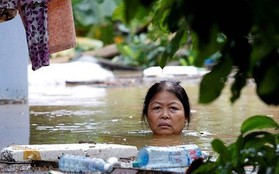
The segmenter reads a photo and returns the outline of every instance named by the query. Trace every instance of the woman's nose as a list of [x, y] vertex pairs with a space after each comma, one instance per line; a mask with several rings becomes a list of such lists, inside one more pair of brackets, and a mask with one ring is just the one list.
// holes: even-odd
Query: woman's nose
[[170, 117], [170, 116], [168, 112], [169, 111], [163, 111], [162, 116], [161, 114], [161, 119], [169, 119]]

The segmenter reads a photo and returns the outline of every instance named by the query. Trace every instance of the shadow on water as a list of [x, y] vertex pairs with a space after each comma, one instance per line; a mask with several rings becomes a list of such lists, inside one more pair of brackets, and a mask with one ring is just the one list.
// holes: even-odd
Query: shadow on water
[[239, 100], [232, 105], [229, 100], [230, 96], [229, 86], [226, 88], [218, 99], [209, 105], [202, 105], [197, 103], [198, 97], [198, 81], [182, 80], [182, 84], [188, 93], [190, 98], [192, 110], [192, 120], [188, 128], [186, 126], [182, 136], [164, 137], [154, 137], [146, 126], [141, 121], [141, 110], [143, 99], [147, 90], [151, 83], [145, 83], [140, 85], [103, 87], [91, 85], [59, 86], [42, 88], [30, 87], [29, 102], [29, 106], [1, 106], [1, 113], [5, 113], [1, 118], [0, 130], [1, 146], [12, 144], [44, 144], [90, 142], [105, 143], [113, 143], [129, 145], [134, 145], [140, 147], [147, 145], [169, 145], [193, 143], [196, 144], [206, 151], [211, 151], [211, 147], [210, 142], [215, 138], [219, 138], [228, 143], [232, 142], [239, 133], [239, 129], [243, 121], [250, 116], [260, 114], [269, 115], [279, 122], [279, 111], [278, 107], [268, 106], [261, 102], [255, 94], [255, 87], [252, 83], [245, 87]]

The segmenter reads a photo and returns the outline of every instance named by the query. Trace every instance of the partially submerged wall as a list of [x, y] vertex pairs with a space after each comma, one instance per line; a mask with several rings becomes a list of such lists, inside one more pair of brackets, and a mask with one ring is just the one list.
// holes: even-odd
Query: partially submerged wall
[[28, 97], [28, 83], [27, 70], [29, 57], [28, 55], [28, 51], [25, 32], [22, 22], [18, 14], [15, 18], [9, 21], [3, 22], [0, 25], [0, 104], [7, 104], [16, 102], [17, 103], [23, 101], [27, 101]]

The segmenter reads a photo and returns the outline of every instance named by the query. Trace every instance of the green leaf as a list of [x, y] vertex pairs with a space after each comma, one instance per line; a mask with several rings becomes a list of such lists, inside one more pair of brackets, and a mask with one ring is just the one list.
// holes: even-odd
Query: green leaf
[[217, 27], [212, 27], [210, 31], [209, 29], [210, 35], [209, 42], [204, 43], [199, 36], [194, 33], [192, 33], [192, 38], [193, 42], [194, 50], [196, 50], [197, 54], [195, 58], [195, 63], [194, 61], [195, 66], [200, 67], [204, 66], [204, 60], [208, 58], [215, 53], [221, 48], [222, 44], [218, 42], [218, 40], [219, 32]]
[[275, 172], [273, 173], [279, 173], [279, 160], [277, 160], [277, 164], [275, 165], [276, 167], [275, 168]]
[[219, 97], [227, 79], [227, 77], [231, 71], [232, 67], [232, 64], [231, 59], [226, 58], [222, 58], [220, 62], [216, 65], [213, 68], [209, 73], [204, 76], [201, 82], [200, 86], [200, 90], [199, 95], [200, 93], [199, 99], [199, 103], [209, 103], [213, 101]]
[[158, 27], [163, 31], [167, 33], [169, 33], [167, 20], [170, 12], [171, 11], [171, 7], [174, 2], [175, 1], [161, 1], [158, 5], [157, 9], [156, 9], [154, 14], [153, 21], [152, 19], [154, 25]]
[[279, 103], [279, 80], [278, 76], [279, 70], [279, 57], [278, 53], [277, 48], [273, 48], [269, 53], [256, 62], [255, 63], [253, 67], [253, 77], [257, 86], [257, 93], [260, 98], [267, 104], [272, 105], [278, 105]]
[[214, 139], [211, 143], [212, 147], [214, 151], [221, 155], [222, 156], [218, 156], [222, 158], [220, 159], [222, 163], [225, 163], [226, 161], [230, 161], [230, 157], [229, 152], [227, 148], [222, 141], [218, 139]]
[[235, 80], [231, 87], [231, 91], [232, 97], [230, 99], [233, 104], [240, 96], [242, 88], [246, 85], [246, 81], [247, 75], [242, 72], [239, 71], [241, 70], [239, 70], [234, 77], [235, 79]]
[[187, 37], [186, 31], [184, 29], [180, 28], [180, 29], [175, 35], [172, 39], [170, 43], [167, 45], [162, 57], [161, 61], [160, 62], [160, 66], [163, 67], [165, 66], [168, 59], [169, 57], [169, 59], [173, 57], [173, 56], [180, 47], [181, 43], [183, 43], [185, 42], [185, 38]]
[[258, 149], [259, 149], [264, 146], [269, 145], [273, 145], [273, 148], [276, 149], [276, 143], [275, 136], [272, 134], [268, 132], [264, 132], [263, 131], [259, 132], [254, 132], [250, 133], [245, 136], [244, 137], [245, 145], [245, 149], [253, 148]]
[[171, 7], [171, 9], [167, 18], [167, 22], [168, 28], [170, 32], [175, 32], [181, 28], [180, 25], [184, 20], [185, 22], [185, 18], [181, 16], [184, 16], [185, 8], [184, 10], [185, 4], [184, 0], [183, 1], [179, 0], [180, 1], [172, 1], [173, 3]]
[[270, 65], [270, 67], [266, 68], [266, 70], [263, 75], [263, 78], [257, 84], [257, 93], [262, 100], [269, 104], [278, 105], [279, 103], [279, 80], [278, 76], [279, 72], [279, 60], [277, 64]]
[[259, 93], [264, 95], [266, 94], [275, 93], [279, 88], [279, 80], [278, 76], [279, 72], [279, 66], [273, 66], [271, 65], [266, 71], [266, 73], [261, 82], [261, 85], [258, 90]]
[[132, 0], [134, 1], [127, 0], [123, 0], [123, 2], [114, 10], [113, 15], [113, 20], [119, 20], [125, 23], [125, 24], [129, 24], [134, 20], [140, 20], [148, 16], [152, 9], [151, 7], [147, 7], [140, 3], [139, 0]]
[[278, 130], [279, 126], [278, 123], [275, 122], [272, 118], [262, 115], [256, 115], [249, 118], [242, 123], [241, 129], [241, 133], [243, 134], [249, 131], [251, 131], [256, 129], [273, 128], [277, 128]]
[[237, 140], [233, 143], [228, 146], [228, 150], [231, 152], [231, 156], [232, 156], [231, 162], [234, 166], [238, 166], [239, 164], [240, 162], [241, 164], [240, 157], [242, 155], [240, 155], [242, 148], [243, 150], [244, 144], [244, 140], [242, 136], [238, 136]]

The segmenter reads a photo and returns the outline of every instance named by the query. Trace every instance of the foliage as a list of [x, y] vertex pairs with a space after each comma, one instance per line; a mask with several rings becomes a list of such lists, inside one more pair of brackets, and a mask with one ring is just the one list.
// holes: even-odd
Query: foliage
[[279, 105], [279, 57], [278, 53], [279, 39], [279, 23], [277, 19], [279, 18], [279, 1], [275, 0], [262, 1], [258, 0], [251, 1], [241, 0], [231, 0], [227, 1], [217, 0], [210, 1], [194, 0], [174, 0], [170, 1], [160, 0], [135, 0], [131, 1], [127, 0], [122, 0], [123, 3], [118, 6], [113, 14], [114, 18], [122, 21], [129, 26], [135, 21], [148, 16], [150, 22], [148, 28], [150, 32], [162, 32], [175, 35], [167, 45], [162, 57], [160, 57], [161, 66], [165, 66], [166, 62], [173, 57], [178, 49], [186, 45], [194, 58], [194, 65], [199, 67], [204, 66], [204, 61], [219, 52], [220, 56], [217, 60], [216, 65], [210, 73], [206, 74], [201, 82], [199, 103], [209, 103], [219, 97], [232, 69], [237, 70], [233, 76], [234, 80], [231, 86], [231, 102], [235, 102], [239, 98], [248, 78], [253, 78], [257, 86], [256, 92], [262, 101], [270, 105]]
[[164, 50], [164, 48], [159, 44], [154, 43], [150, 42], [145, 44], [146, 40], [146, 35], [144, 34], [140, 34], [142, 35], [137, 35], [132, 37], [128, 37], [124, 42], [118, 44], [117, 46], [120, 53], [120, 56], [117, 58], [119, 59], [126, 64], [146, 68], [149, 66], [154, 66], [158, 65], [157, 58]]
[[[219, 153], [219, 156], [216, 161], [213, 162], [209, 160], [204, 164], [194, 171], [195, 174], [204, 173], [249, 173], [248, 170], [253, 172], [271, 174], [275, 173], [279, 173], [279, 136], [278, 132], [279, 126], [273, 119], [266, 116], [257, 115], [251, 117], [244, 121], [241, 127], [241, 133], [238, 137], [236, 141], [228, 146], [225, 146], [221, 140], [217, 139], [212, 141], [212, 146], [215, 152]], [[274, 129], [278, 133], [271, 133], [275, 131], [268, 131], [265, 129]]]
[[[149, 39], [151, 38], [152, 33], [143, 33], [139, 34], [131, 34], [126, 37], [122, 42], [117, 43], [117, 47], [120, 54], [116, 59], [115, 57], [113, 61], [120, 61], [126, 64], [143, 68], [147, 68], [151, 66], [159, 66], [160, 64], [160, 58], [163, 58], [167, 56], [164, 54], [168, 44], [168, 40], [167, 36], [160, 36], [160, 39], [155, 42]], [[187, 51], [186, 53], [182, 54], [173, 57], [172, 60], [177, 62], [182, 65], [188, 65], [192, 64], [188, 61], [184, 61], [186, 60], [182, 58], [188, 56], [188, 55]]]
[[[219, 97], [230, 75], [234, 80], [231, 86], [231, 102], [233, 103], [240, 97], [242, 88], [245, 87], [247, 79], [253, 78], [257, 86], [256, 87], [257, 94], [263, 102], [269, 105], [279, 105], [279, 57], [278, 53], [279, 39], [279, 23], [277, 20], [279, 16], [279, 2], [275, 0], [262, 1], [258, 0], [251, 1], [241, 0], [231, 0], [227, 1], [217, 0], [210, 1], [194, 0], [174, 0], [170, 1], [162, 0], [123, 0], [123, 3], [117, 7], [113, 15], [115, 19], [120, 20], [129, 27], [134, 21], [149, 16], [148, 33], [159, 33], [157, 37], [153, 37], [154, 41], [160, 40], [160, 34], [163, 33], [174, 36], [164, 46], [163, 54], [157, 56], [161, 66], [165, 66], [167, 61], [172, 59], [181, 47], [186, 47], [194, 58], [193, 64], [199, 67], [204, 66], [205, 59], [214, 58], [216, 63], [210, 72], [204, 76], [200, 85], [200, 92], [199, 103], [210, 103]], [[278, 132], [279, 126], [274, 120], [266, 116], [258, 115], [251, 117], [242, 123], [240, 134], [235, 142], [227, 146], [220, 140], [216, 139], [212, 141], [213, 150], [219, 154], [217, 161], [208, 160], [195, 171], [195, 173], [246, 173], [247, 167], [251, 167], [258, 173], [279, 173], [279, 136]]]
[[[126, 16], [121, 13], [127, 6], [120, 4], [121, 0], [116, 1], [102, 0], [95, 1], [87, 0], [82, 1], [74, 0], [72, 1], [73, 11], [77, 34], [77, 36], [89, 38], [102, 41], [106, 45], [116, 43], [120, 55], [113, 58], [112, 62], [118, 62], [123, 64], [145, 68], [152, 66], [159, 66], [161, 63], [160, 59], [167, 61], [167, 54], [163, 54], [167, 48], [170, 52], [168, 41], [169, 34], [162, 32], [152, 32], [150, 31], [146, 33], [145, 28], [150, 22], [150, 18], [155, 15], [152, 12], [148, 15], [141, 13], [137, 15], [137, 20], [133, 20], [130, 24], [128, 28], [119, 21], [115, 16], [119, 14], [118, 18], [121, 19]], [[190, 52], [184, 50], [179, 56], [175, 56], [171, 59], [181, 65], [192, 65], [192, 63], [189, 59]], [[87, 49], [83, 49], [84, 45], [80, 44], [76, 47], [76, 52], [88, 51]], [[141, 9], [139, 11], [144, 11], [139, 2], [135, 1], [133, 5]], [[134, 13], [133, 9], [128, 13]], [[118, 6], [117, 10], [113, 10]]]
[[112, 14], [116, 6], [119, 4], [120, 0], [116, 0], [112, 1], [108, 0], [81, 0], [83, 1], [77, 0], [72, 0], [73, 13], [77, 35], [77, 36], [86, 37], [102, 40], [105, 44], [109, 44], [114, 42], [114, 22], [110, 19], [112, 18]]
[[[169, 48], [174, 46], [179, 47], [182, 40], [180, 38], [174, 39], [172, 44], [169, 44], [169, 40], [170, 34], [163, 31], [147, 29], [153, 26], [150, 25], [150, 21], [154, 16], [153, 10], [149, 9], [151, 13], [144, 13], [146, 12], [145, 8], [150, 8], [146, 6], [145, 7], [141, 6], [142, 1], [122, 1], [126, 3], [121, 3], [114, 11], [112, 20], [117, 21], [122, 21], [131, 20], [127, 28], [127, 36], [123, 39], [121, 43], [118, 43], [118, 49], [120, 53], [119, 59], [126, 64], [139, 66], [145, 68], [152, 66], [158, 66], [162, 65], [163, 61], [167, 62], [167, 57], [171, 54], [173, 55], [171, 61], [172, 61], [181, 65], [192, 65], [191, 59], [188, 57], [192, 55], [188, 50], [183, 52], [181, 51], [179, 55], [172, 52], [173, 48]], [[180, 35], [176, 35], [176, 37], [181, 37], [185, 32], [181, 31]], [[129, 8], [132, 4], [134, 8]], [[126, 12], [130, 15], [125, 15]], [[148, 2], [143, 2], [147, 4], [148, 6]]]

